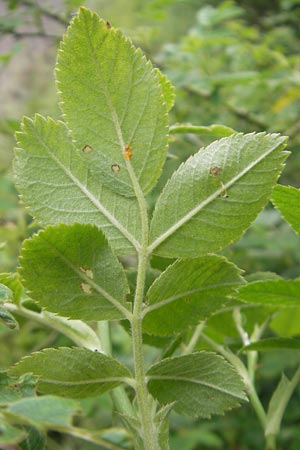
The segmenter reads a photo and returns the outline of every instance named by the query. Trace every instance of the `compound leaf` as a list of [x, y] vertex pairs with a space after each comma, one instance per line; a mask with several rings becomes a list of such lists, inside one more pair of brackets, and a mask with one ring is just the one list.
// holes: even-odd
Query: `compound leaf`
[[274, 189], [272, 195], [271, 200], [274, 205], [279, 211], [282, 215], [295, 231], [296, 233], [300, 234], [300, 190], [290, 186], [277, 185]]
[[148, 380], [148, 387], [151, 394], [163, 404], [175, 402], [174, 410], [181, 414], [199, 417], [208, 418], [213, 414], [222, 414], [226, 411], [238, 406], [240, 402], [246, 400], [243, 382], [232, 366], [227, 363], [223, 358], [213, 353], [207, 352], [200, 352], [188, 355], [165, 359], [151, 367], [147, 372]]
[[57, 395], [64, 397], [79, 398], [83, 398], [97, 396], [122, 384], [131, 374], [127, 368], [112, 357], [85, 349], [75, 348], [60, 348], [56, 349], [49, 349], [35, 353], [23, 359], [9, 370], [10, 375], [17, 376], [29, 372], [38, 377], [38, 390], [43, 393]]
[[167, 184], [156, 204], [151, 225], [151, 243], [148, 249], [161, 256], [170, 257], [193, 257], [210, 252], [218, 251], [240, 237], [253, 221], [265, 204], [278, 177], [288, 153], [282, 151], [285, 147], [286, 138], [276, 134], [252, 133], [246, 135], [236, 134], [214, 142], [191, 157], [179, 167]]
[[56, 74], [62, 109], [64, 113], [64, 117], [79, 148], [83, 149], [83, 155], [91, 168], [102, 179], [103, 183], [118, 193], [128, 196], [136, 195], [133, 185], [132, 169], [145, 194], [156, 184], [165, 160], [167, 148], [167, 133], [168, 125], [167, 110], [159, 77], [140, 50], [135, 49], [129, 39], [125, 38], [121, 32], [112, 27], [86, 8], [81, 8], [79, 13], [72, 22], [59, 50]]
[[20, 258], [21, 274], [24, 279], [24, 284], [30, 292], [30, 296], [41, 306], [50, 311], [72, 319], [91, 320], [104, 320], [124, 318], [126, 311], [125, 297], [129, 291], [124, 270], [116, 257], [112, 252], [102, 232], [94, 226], [77, 224], [71, 225], [50, 226], [24, 242]]
[[192, 325], [196, 325], [200, 321], [205, 319], [221, 307], [228, 301], [228, 297], [243, 281], [238, 268], [223, 257], [215, 255], [210, 255], [195, 259], [179, 260], [169, 267], [154, 281], [147, 294], [148, 306], [143, 322], [143, 328], [145, 332], [158, 335], [170, 335], [181, 331]]

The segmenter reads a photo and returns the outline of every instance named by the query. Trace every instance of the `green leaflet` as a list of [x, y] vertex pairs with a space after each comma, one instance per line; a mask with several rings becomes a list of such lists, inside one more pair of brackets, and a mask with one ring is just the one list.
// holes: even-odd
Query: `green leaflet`
[[300, 378], [300, 367], [298, 369], [290, 381], [284, 374], [280, 381], [271, 398], [268, 409], [267, 413], [265, 435], [273, 435], [277, 436], [280, 431], [281, 422], [286, 408], [291, 397], [294, 391], [299, 384]]
[[13, 296], [13, 294], [10, 288], [9, 288], [5, 285], [4, 284], [0, 284], [0, 303], [7, 301], [8, 301], [12, 300]]
[[27, 433], [24, 431], [5, 423], [1, 421], [0, 428], [0, 445], [11, 445], [16, 444], [22, 441], [26, 438]]
[[[10, 300], [17, 304], [19, 304], [23, 295], [23, 290], [24, 290], [18, 273], [1, 273], [0, 276], [0, 282], [13, 293], [10, 299]], [[5, 289], [3, 293], [3, 290], [2, 293], [2, 300], [5, 292], [8, 293]], [[8, 300], [8, 298], [5, 299]]]
[[65, 427], [70, 426], [74, 415], [80, 410], [80, 404], [74, 400], [61, 398], [53, 396], [44, 396], [40, 397], [36, 397], [23, 399], [12, 404], [8, 407], [8, 411], [14, 414], [19, 420], [29, 419], [34, 425], [42, 427], [60, 426]]
[[166, 104], [168, 111], [172, 109], [174, 105], [175, 101], [175, 88], [171, 82], [166, 76], [166, 75], [159, 70], [160, 69], [155, 68], [154, 70], [155, 72], [158, 76], [159, 77], [163, 95], [164, 96], [164, 100]]
[[252, 222], [265, 204], [282, 168], [288, 153], [283, 151], [285, 147], [286, 138], [275, 134], [253, 133], [245, 135], [236, 134], [214, 142], [191, 157], [175, 172], [165, 187], [156, 204], [151, 225], [151, 243], [148, 249], [161, 256], [170, 257], [193, 257], [210, 252], [217, 251], [239, 238]]
[[9, 370], [10, 375], [17, 376], [29, 372], [39, 377], [38, 384], [38, 390], [43, 393], [58, 395], [63, 397], [82, 398], [90, 397], [99, 395], [118, 386], [127, 380], [131, 375], [128, 369], [112, 357], [85, 349], [73, 348], [61, 348], [57, 349], [49, 349], [35, 353], [23, 359]]
[[282, 350], [295, 350], [300, 351], [300, 340], [295, 339], [283, 338], [265, 338], [267, 339], [262, 339], [256, 342], [254, 342], [242, 348], [241, 351], [245, 352], [250, 351], [259, 351]]
[[128, 312], [125, 301], [126, 296], [129, 291], [125, 274], [121, 265], [111, 250], [102, 232], [94, 226], [88, 225], [75, 224], [71, 226], [66, 225], [48, 226], [45, 231], [41, 231], [31, 239], [26, 240], [23, 245], [20, 261], [21, 267], [20, 271], [23, 278], [25, 287], [30, 291], [30, 295], [41, 306], [49, 311], [74, 319], [89, 320], [104, 320], [125, 318]]
[[228, 297], [243, 281], [238, 268], [223, 257], [215, 255], [211, 255], [200, 258], [176, 261], [173, 265], [169, 266], [152, 285], [147, 293], [148, 307], [143, 322], [143, 328], [145, 332], [158, 335], [169, 335], [185, 330], [190, 326], [198, 324], [224, 305], [228, 301]]
[[2, 407], [20, 400], [25, 397], [29, 397], [34, 396], [35, 390], [35, 378], [28, 374], [22, 375], [17, 381], [15, 378], [13, 379], [7, 376], [6, 372], [0, 372], [0, 406]]
[[298, 336], [300, 333], [300, 305], [297, 307], [282, 308], [278, 310], [275, 316], [272, 320], [270, 324], [270, 328], [277, 334], [282, 337], [289, 338], [294, 336]]
[[18, 143], [14, 167], [17, 186], [32, 214], [43, 224], [72, 223], [77, 222], [94, 224], [103, 229], [110, 244], [117, 253], [133, 253], [133, 247], [137, 247], [141, 235], [139, 214], [136, 200], [125, 198], [114, 193], [101, 185], [99, 178], [92, 175], [80, 153], [73, 145], [66, 127], [62, 122], [56, 122], [51, 119], [36, 115], [34, 120], [24, 118], [22, 127], [24, 131], [17, 133]]
[[209, 418], [213, 414], [222, 414], [227, 410], [239, 406], [240, 402], [247, 399], [243, 391], [244, 387], [241, 379], [232, 366], [227, 363], [223, 358], [213, 353], [207, 352], [200, 352], [184, 356], [166, 359], [156, 364], [149, 369], [147, 373], [149, 391], [160, 403], [165, 404], [176, 402], [174, 406], [174, 410], [181, 414], [199, 417], [204, 417]]
[[291, 226], [296, 233], [300, 234], [300, 190], [290, 186], [277, 185], [274, 189], [272, 195], [271, 200], [275, 207], [279, 210], [282, 215]]
[[0, 321], [2, 320], [9, 329], [18, 329], [19, 327], [18, 323], [10, 312], [5, 308], [0, 306]]
[[[123, 36], [121, 32], [110, 27], [95, 14], [82, 7], [70, 25], [59, 50], [56, 72], [57, 81], [64, 117], [79, 148], [83, 150], [83, 155], [92, 171], [108, 186], [114, 191], [127, 196], [135, 196], [135, 184], [136, 178], [145, 194], [156, 184], [166, 157], [168, 121], [166, 106], [159, 77], [140, 50], [133, 47], [130, 41]], [[126, 146], [130, 146], [132, 156], [127, 159], [125, 153]]]
[[28, 434], [23, 442], [19, 444], [21, 450], [44, 450], [46, 445], [46, 436], [43, 430], [40, 430], [34, 427], [32, 427], [26, 426], [25, 428]]
[[239, 300], [244, 302], [281, 307], [291, 307], [300, 306], [300, 280], [291, 280], [276, 279], [272, 280], [266, 280], [253, 282], [241, 287], [236, 297]]

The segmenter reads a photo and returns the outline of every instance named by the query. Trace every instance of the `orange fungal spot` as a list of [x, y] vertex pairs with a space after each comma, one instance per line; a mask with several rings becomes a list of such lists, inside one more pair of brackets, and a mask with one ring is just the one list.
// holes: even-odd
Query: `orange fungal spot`
[[132, 154], [130, 144], [127, 144], [124, 148], [124, 155], [125, 159], [129, 160], [131, 158]]

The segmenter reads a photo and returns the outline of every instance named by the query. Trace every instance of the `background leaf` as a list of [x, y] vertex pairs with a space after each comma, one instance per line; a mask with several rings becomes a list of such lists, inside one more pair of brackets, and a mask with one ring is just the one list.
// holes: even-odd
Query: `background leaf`
[[256, 342], [254, 342], [242, 348], [241, 351], [260, 351], [281, 350], [287, 349], [290, 350], [300, 350], [300, 340], [284, 338], [267, 338]]
[[210, 255], [201, 258], [177, 261], [172, 265], [167, 268], [153, 284], [147, 293], [148, 309], [143, 321], [143, 328], [145, 332], [158, 335], [169, 335], [185, 330], [191, 325], [195, 325], [200, 321], [205, 319], [218, 309], [222, 308], [235, 288], [243, 282], [239, 269], [223, 257], [215, 255]]
[[11, 445], [16, 444], [22, 441], [26, 436], [26, 431], [17, 428], [8, 424], [7, 424], [3, 421], [0, 425], [0, 445]]
[[300, 189], [297, 189], [291, 186], [287, 186], [277, 185], [274, 189], [271, 198], [272, 202], [286, 220], [289, 223], [296, 233], [300, 234]]
[[123, 268], [109, 247], [103, 233], [94, 226], [75, 224], [71, 226], [63, 225], [49, 226], [31, 239], [26, 240], [23, 245], [20, 261], [21, 267], [21, 274], [24, 279], [24, 285], [30, 292], [31, 297], [41, 306], [52, 312], [75, 319], [90, 320], [99, 320], [118, 319], [124, 317], [117, 307], [126, 309], [125, 298], [129, 290]]
[[262, 133], [256, 134], [252, 133], [247, 135], [236, 134], [214, 142], [191, 157], [175, 172], [163, 191], [156, 204], [151, 225], [151, 243], [150, 248], [156, 254], [167, 257], [194, 257], [209, 252], [217, 251], [240, 237], [243, 231], [248, 228], [265, 204], [282, 168], [283, 162], [287, 156], [287, 152], [282, 152], [286, 139], [275, 134], [269, 135]]
[[238, 294], [236, 296], [237, 299], [244, 302], [281, 307], [287, 307], [300, 306], [300, 280], [289, 280], [277, 279], [275, 280], [268, 280], [253, 282], [241, 287]]
[[23, 131], [17, 134], [18, 144], [14, 166], [17, 186], [27, 206], [35, 217], [44, 225], [63, 223], [70, 224], [76, 222], [94, 224], [103, 229], [112, 247], [119, 253], [133, 252], [132, 245], [136, 244], [140, 236], [140, 224], [137, 203], [134, 199], [127, 199], [112, 192], [100, 184], [99, 178], [92, 175], [82, 157], [71, 142], [68, 131], [63, 123], [44, 118], [37, 115], [34, 120], [25, 118], [23, 122]]
[[118, 386], [123, 382], [125, 378], [131, 377], [129, 370], [115, 359], [100, 353], [84, 349], [74, 348], [61, 348], [57, 349], [48, 349], [42, 352], [35, 353], [23, 359], [13, 367], [9, 371], [12, 376], [17, 376], [29, 372], [39, 377], [38, 386], [38, 390], [43, 393], [58, 395], [63, 397], [82, 398], [96, 396], [101, 394]]
[[80, 404], [74, 400], [61, 398], [53, 396], [40, 396], [42, 397], [28, 398], [20, 400], [12, 404], [8, 407], [8, 411], [12, 413], [16, 417], [21, 420], [28, 419], [37, 426], [42, 427], [50, 428], [53, 426], [58, 426], [67, 427], [71, 425], [73, 416], [80, 411]]
[[[83, 149], [88, 145], [90, 150], [85, 156], [91, 167], [108, 187], [119, 193], [130, 196], [135, 195], [128, 167], [129, 162], [124, 157], [124, 149], [129, 144], [132, 154], [130, 163], [144, 192], [148, 192], [156, 183], [165, 160], [167, 147], [167, 111], [163, 96], [159, 78], [153, 69], [151, 63], [147, 62], [140, 49], [136, 50], [120, 31], [113, 29], [97, 16], [85, 8], [81, 8], [77, 17], [73, 20], [61, 45], [58, 57], [56, 74], [61, 101], [61, 105], [65, 119], [79, 148]], [[116, 166], [120, 169], [115, 173], [112, 166]]]
[[227, 410], [237, 407], [246, 397], [243, 391], [244, 386], [239, 376], [232, 367], [221, 357], [215, 354], [207, 352], [200, 352], [174, 358], [166, 359], [154, 365], [148, 370], [147, 375], [149, 380], [148, 387], [151, 394], [163, 404], [175, 402], [174, 410], [181, 414], [208, 418], [213, 414], [222, 414]]

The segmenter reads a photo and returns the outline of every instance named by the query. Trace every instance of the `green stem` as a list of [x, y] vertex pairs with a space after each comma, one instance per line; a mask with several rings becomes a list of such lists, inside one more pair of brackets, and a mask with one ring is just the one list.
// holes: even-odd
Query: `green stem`
[[205, 325], [205, 321], [203, 321], [196, 327], [194, 332], [190, 340], [190, 341], [186, 347], [183, 352], [183, 354], [189, 354], [193, 352], [198, 341], [201, 335]]
[[124, 448], [119, 446], [115, 444], [113, 444], [101, 438], [96, 436], [89, 432], [84, 429], [79, 428], [75, 427], [69, 427], [62, 431], [77, 438], [80, 438], [88, 442], [94, 443], [97, 444], [106, 450], [124, 450]]
[[265, 442], [266, 448], [266, 450], [276, 450], [277, 448], [276, 440], [276, 436], [272, 435], [268, 435], [270, 436], [266, 436]]
[[139, 207], [141, 221], [142, 235], [141, 245], [138, 249], [138, 269], [133, 314], [130, 320], [131, 326], [134, 364], [136, 387], [136, 396], [141, 427], [141, 434], [144, 446], [144, 450], [160, 450], [158, 438], [158, 432], [154, 423], [154, 416], [155, 412], [154, 401], [148, 391], [144, 363], [142, 328], [143, 312], [143, 302], [146, 273], [148, 262], [148, 255], [149, 227], [146, 201], [138, 180], [131, 165], [130, 160], [126, 160], [126, 164], [132, 183]]
[[178, 124], [170, 126], [169, 130], [170, 134], [186, 134], [211, 135], [217, 137], [226, 137], [236, 133], [234, 129], [226, 126], [215, 124], [208, 126], [197, 126], [189, 124]]
[[143, 300], [145, 280], [148, 257], [146, 250], [144, 248], [139, 255], [139, 260], [137, 280], [133, 317], [131, 322], [132, 332], [133, 348], [134, 364], [136, 383], [136, 394], [140, 420], [142, 429], [141, 430], [145, 450], [159, 450], [158, 434], [154, 424], [153, 416], [154, 414], [154, 402], [147, 389], [146, 378], [144, 366], [143, 344], [142, 333], [142, 316]]

